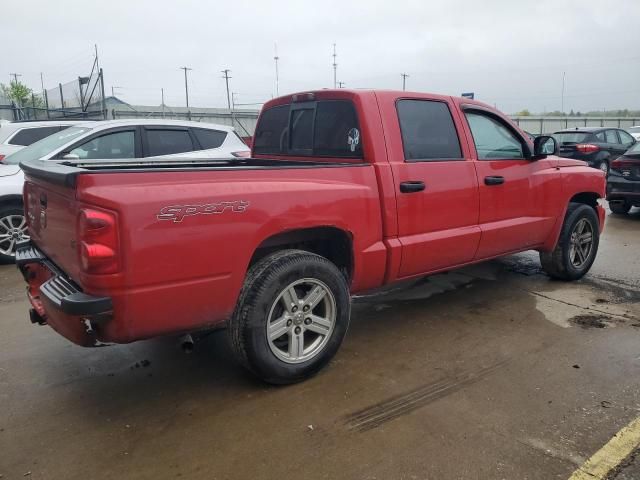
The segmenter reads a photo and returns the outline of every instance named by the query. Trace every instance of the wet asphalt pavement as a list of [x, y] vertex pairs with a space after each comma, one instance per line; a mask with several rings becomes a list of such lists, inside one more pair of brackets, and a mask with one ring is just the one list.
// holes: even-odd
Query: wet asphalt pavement
[[[4, 479], [165, 479], [269, 479], [274, 478], [339, 479], [564, 479], [638, 414], [640, 406], [640, 210], [628, 217], [609, 216], [596, 263], [589, 275], [577, 283], [554, 282], [540, 272], [537, 254], [527, 253], [406, 284], [354, 300], [352, 325], [341, 351], [325, 371], [305, 383], [283, 388], [266, 386], [252, 378], [233, 361], [222, 330], [201, 341], [190, 356], [181, 352], [174, 338], [90, 350], [74, 346], [48, 328], [30, 325], [22, 280], [14, 266], [0, 266], [0, 478]], [[614, 477], [622, 480], [640, 478], [638, 465], [630, 460]]]

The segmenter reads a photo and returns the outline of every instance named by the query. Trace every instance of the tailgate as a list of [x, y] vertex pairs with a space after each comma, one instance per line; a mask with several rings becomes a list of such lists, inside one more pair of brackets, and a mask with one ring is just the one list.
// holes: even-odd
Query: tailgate
[[80, 267], [76, 243], [76, 217], [78, 209], [75, 197], [75, 187], [51, 183], [44, 179], [31, 177], [27, 174], [24, 190], [25, 198], [25, 209], [30, 236], [33, 243], [48, 256], [48, 258], [78, 283]]

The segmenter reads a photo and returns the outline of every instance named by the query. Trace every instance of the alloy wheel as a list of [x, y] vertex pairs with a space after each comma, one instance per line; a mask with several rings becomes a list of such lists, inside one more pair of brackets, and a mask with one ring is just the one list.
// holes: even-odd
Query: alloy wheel
[[26, 218], [22, 215], [7, 215], [7, 216], [0, 218], [0, 254], [8, 256], [15, 256], [15, 251], [16, 245], [19, 241], [28, 240]]
[[593, 248], [593, 242], [594, 234], [592, 224], [585, 218], [581, 218], [576, 224], [570, 237], [569, 259], [572, 265], [577, 269], [582, 268], [590, 259]]
[[302, 363], [316, 356], [323, 350], [330, 338], [335, 326], [337, 312], [336, 301], [329, 287], [318, 279], [310, 278], [304, 278], [290, 284], [280, 292], [273, 303], [268, 315], [266, 335], [270, 349], [277, 358], [287, 363]]

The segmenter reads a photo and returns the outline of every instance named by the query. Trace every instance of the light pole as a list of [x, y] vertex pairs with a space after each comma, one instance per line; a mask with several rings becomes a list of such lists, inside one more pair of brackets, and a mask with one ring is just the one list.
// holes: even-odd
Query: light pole
[[185, 89], [186, 103], [187, 110], [189, 107], [188, 86], [187, 76], [187, 72], [191, 70], [192, 70], [192, 68], [186, 67], [181, 67], [179, 68], [184, 70]]

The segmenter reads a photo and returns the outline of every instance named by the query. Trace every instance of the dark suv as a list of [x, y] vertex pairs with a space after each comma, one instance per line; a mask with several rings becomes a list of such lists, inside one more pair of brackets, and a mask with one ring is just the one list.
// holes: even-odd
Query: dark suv
[[632, 206], [640, 206], [640, 143], [636, 143], [627, 151], [616, 159], [611, 162], [611, 169], [607, 184], [607, 198], [610, 208], [613, 213], [622, 214], [628, 213]]
[[598, 168], [608, 174], [612, 161], [624, 153], [635, 144], [634, 138], [624, 130], [616, 128], [596, 127], [579, 128], [562, 130], [552, 134], [558, 144], [558, 154], [563, 157], [572, 158], [586, 161], [591, 167]]

